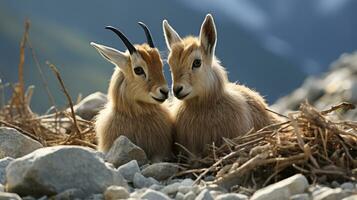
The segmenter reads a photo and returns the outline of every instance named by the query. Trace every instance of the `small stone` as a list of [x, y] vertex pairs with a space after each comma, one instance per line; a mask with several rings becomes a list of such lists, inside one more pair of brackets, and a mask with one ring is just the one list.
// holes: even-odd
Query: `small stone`
[[135, 173], [140, 173], [140, 169], [138, 164], [136, 160], [133, 160], [129, 162], [120, 166], [118, 169], [118, 171], [127, 181], [132, 182], [133, 182], [133, 180]]
[[197, 196], [201, 191], [202, 189], [197, 185], [195, 185], [196, 186], [193, 186], [192, 190]]
[[104, 200], [104, 195], [102, 194], [93, 194], [91, 195], [84, 200]]
[[226, 193], [228, 194], [223, 194], [219, 195], [214, 199], [218, 200], [248, 200], [248, 196], [242, 194], [234, 193]]
[[182, 179], [181, 184], [183, 186], [193, 186], [194, 181], [192, 179], [188, 178], [187, 178], [183, 180]]
[[342, 199], [343, 200], [357, 200], [357, 194], [353, 195], [352, 195]]
[[57, 200], [68, 200], [77, 199], [75, 198], [81, 199], [85, 197], [86, 195], [82, 190], [78, 189], [67, 189], [69, 190], [65, 190], [65, 191], [58, 194], [53, 198], [50, 199]]
[[0, 192], [0, 200], [22, 200], [20, 196], [14, 193], [12, 193]]
[[344, 198], [351, 194], [351, 193], [344, 192], [341, 188], [337, 188], [333, 189], [327, 189], [322, 192], [321, 192], [314, 196], [313, 194], [313, 199], [316, 200], [339, 200]]
[[213, 196], [211, 194], [208, 189], [203, 189], [205, 190], [202, 190], [198, 196], [197, 196], [195, 200], [214, 200]]
[[151, 177], [149, 178], [144, 177], [143, 175], [139, 173], [135, 173], [133, 180], [133, 183], [134, 187], [139, 188], [147, 188], [154, 184], [159, 184], [159, 182], [152, 178]]
[[6, 176], [5, 171], [6, 167], [8, 166], [10, 162], [14, 160], [14, 159], [10, 157], [7, 157], [0, 159], [0, 184], [4, 184], [5, 182], [5, 174]]
[[118, 167], [133, 160], [136, 160], [139, 165], [143, 165], [147, 163], [148, 161], [146, 154], [142, 149], [133, 143], [126, 137], [122, 135], [121, 134], [114, 142], [108, 153], [106, 155], [105, 159], [116, 167]]
[[86, 120], [92, 120], [98, 113], [103, 108], [107, 101], [107, 99], [106, 95], [100, 92], [96, 92], [89, 95], [82, 100], [76, 105], [74, 107], [75, 114]]
[[191, 192], [186, 193], [184, 197], [184, 200], [195, 200], [196, 196], [196, 195], [193, 191], [189, 191]]
[[215, 177], [213, 176], [206, 176], [205, 178], [204, 176], [204, 181], [208, 182], [216, 180], [215, 179]]
[[43, 147], [42, 144], [35, 140], [34, 140], [27, 136], [12, 128], [2, 127], [0, 129], [0, 159], [2, 158], [9, 157], [16, 158], [21, 157], [25, 155], [34, 151], [35, 150]]
[[152, 200], [169, 200], [170, 198], [166, 195], [160, 192], [154, 190], [148, 189], [142, 194], [141, 199]]
[[104, 193], [104, 196], [105, 200], [112, 200], [121, 199], [125, 199], [129, 198], [130, 195], [126, 188], [120, 186], [116, 186], [112, 185], [114, 186], [109, 186]]
[[302, 193], [308, 188], [309, 184], [306, 178], [301, 174], [297, 174], [288, 178], [278, 182], [270, 185], [255, 192], [251, 198], [251, 200], [268, 200], [283, 199], [287, 199], [292, 195]]
[[218, 198], [216, 197], [224, 193], [220, 192], [222, 191], [218, 191], [212, 190], [213, 191], [209, 191], [211, 195], [213, 198], [214, 199]]
[[149, 187], [149, 188], [157, 191], [161, 190], [165, 187], [164, 186], [156, 184], [154, 184]]
[[168, 185], [164, 187], [161, 191], [163, 193], [164, 193], [168, 195], [175, 195], [177, 193], [178, 189], [181, 184], [179, 183], [175, 183]]
[[38, 200], [34, 197], [30, 196], [25, 196], [27, 197], [22, 197], [22, 200]]
[[331, 186], [334, 188], [340, 187], [340, 184], [336, 181], [332, 181]]
[[159, 181], [168, 179], [169, 178], [178, 172], [179, 168], [179, 166], [175, 164], [171, 163], [163, 162], [161, 163], [155, 163], [149, 166], [142, 170], [142, 174], [147, 177], [152, 177]]
[[352, 190], [356, 188], [355, 187], [353, 183], [349, 182], [346, 182], [344, 183], [340, 186], [342, 189], [348, 190]]
[[178, 187], [178, 192], [185, 194], [191, 191], [193, 191], [193, 186], [189, 186], [181, 185]]
[[175, 200], [184, 200], [185, 195], [179, 192], [178, 192], [175, 197]]
[[305, 193], [301, 193], [303, 194], [297, 194], [290, 197], [290, 200], [310, 200], [309, 194]]

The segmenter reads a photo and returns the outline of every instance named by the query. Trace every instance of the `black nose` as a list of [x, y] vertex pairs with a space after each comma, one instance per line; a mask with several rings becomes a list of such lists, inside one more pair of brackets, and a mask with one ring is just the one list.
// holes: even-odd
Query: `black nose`
[[165, 89], [161, 88], [160, 91], [160, 93], [164, 95], [166, 99], [167, 97], [168, 99], [168, 93], [169, 91]]
[[176, 86], [176, 88], [175, 86], [173, 90], [176, 97], [177, 96], [178, 96], [181, 91], [183, 90], [183, 86]]

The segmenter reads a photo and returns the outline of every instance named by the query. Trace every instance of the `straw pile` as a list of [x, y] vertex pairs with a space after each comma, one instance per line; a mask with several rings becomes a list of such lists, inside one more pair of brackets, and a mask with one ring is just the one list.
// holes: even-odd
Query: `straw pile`
[[314, 183], [318, 182], [322, 183], [334, 180], [345, 180], [356, 181], [357, 175], [357, 122], [332, 120], [334, 113], [343, 110], [355, 109], [354, 105], [347, 103], [342, 103], [327, 110], [320, 112], [307, 103], [303, 103], [298, 111], [294, 113], [290, 113], [284, 122], [266, 127], [256, 132], [251, 132], [233, 139], [225, 139], [225, 144], [218, 148], [212, 146], [210, 155], [198, 161], [202, 164], [209, 167], [197, 169], [191, 169], [181, 172], [181, 174], [191, 174], [196, 176], [196, 183], [202, 181], [205, 176], [209, 175], [215, 177], [213, 181], [205, 182], [208, 184], [216, 184], [232, 190], [249, 190], [253, 191], [266, 185], [280, 180], [296, 173], [302, 173]]

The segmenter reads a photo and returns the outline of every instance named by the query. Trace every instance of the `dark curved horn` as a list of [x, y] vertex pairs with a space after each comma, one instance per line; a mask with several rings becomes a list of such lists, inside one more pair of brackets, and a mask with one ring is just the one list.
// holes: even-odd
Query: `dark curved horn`
[[110, 26], [106, 26], [105, 29], [108, 29], [114, 32], [123, 42], [128, 49], [131, 55], [132, 54], [137, 51], [136, 50], [136, 49], [124, 34], [120, 31], [114, 27]]
[[138, 23], [144, 30], [147, 40], [147, 42], [151, 48], [155, 48], [151, 35], [150, 31], [146, 25], [142, 22], [138, 22]]

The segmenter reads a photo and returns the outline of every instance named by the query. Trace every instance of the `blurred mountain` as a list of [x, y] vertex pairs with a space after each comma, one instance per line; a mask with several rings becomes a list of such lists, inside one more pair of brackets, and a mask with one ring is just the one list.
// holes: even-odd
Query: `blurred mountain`
[[[45, 63], [47, 60], [56, 65], [61, 72], [66, 85], [74, 98], [79, 92], [85, 95], [99, 90], [105, 92], [112, 70], [113, 66], [100, 57], [88, 43], [93, 41], [117, 48], [121, 50], [126, 50], [120, 40], [110, 32], [104, 29], [104, 25], [112, 25], [118, 27], [135, 43], [141, 43], [145, 41], [144, 33], [136, 23], [143, 20], [150, 28], [157, 46], [163, 53], [165, 58], [167, 54], [160, 23], [166, 18], [182, 37], [191, 33], [197, 35], [204, 16], [209, 12], [215, 16], [218, 32], [217, 55], [229, 72], [230, 80], [245, 84], [258, 90], [271, 102], [290, 91], [301, 83], [307, 73], [323, 70], [323, 66], [338, 55], [355, 47], [356, 38], [351, 39], [350, 34], [356, 33], [356, 26], [350, 27], [350, 22], [357, 14], [352, 12], [357, 4], [346, 0], [348, 6], [343, 6], [334, 16], [316, 17], [312, 16], [314, 10], [309, 8], [314, 4], [308, 0], [296, 1], [281, 1], [275, 0], [270, 4], [258, 0], [246, 1], [227, 0], [223, 2], [204, 0], [190, 1], [186, 0], [176, 1], [155, 0], [149, 1], [127, 0], [87, 1], [81, 0], [75, 1], [63, 0], [33, 1], [5, 0], [0, 2], [0, 77], [3, 82], [15, 82], [17, 78], [17, 69], [19, 53], [19, 44], [23, 31], [23, 22], [28, 17], [31, 21], [30, 38], [49, 83], [49, 87], [55, 96], [57, 104], [63, 105], [65, 101], [56, 81]], [[37, 86], [32, 102], [35, 110], [43, 112], [49, 105], [39, 75], [29, 49], [26, 53], [25, 77], [27, 85], [32, 84]], [[172, 79], [166, 66], [165, 71], [168, 80]], [[335, 22], [335, 26], [330, 25]], [[347, 32], [345, 27], [349, 28]]]
[[[345, 102], [351, 103], [355, 105], [357, 104], [357, 52], [344, 54], [330, 65], [330, 69], [324, 74], [317, 76], [311, 76], [306, 79], [301, 86], [288, 95], [279, 99], [272, 107], [276, 111], [280, 113], [287, 113], [298, 109], [301, 103], [305, 102], [306, 100], [312, 105], [320, 110], [326, 110], [335, 105]], [[338, 110], [339, 115], [351, 120], [357, 120], [357, 111], [355, 108], [354, 110], [347, 112], [343, 110]]]

